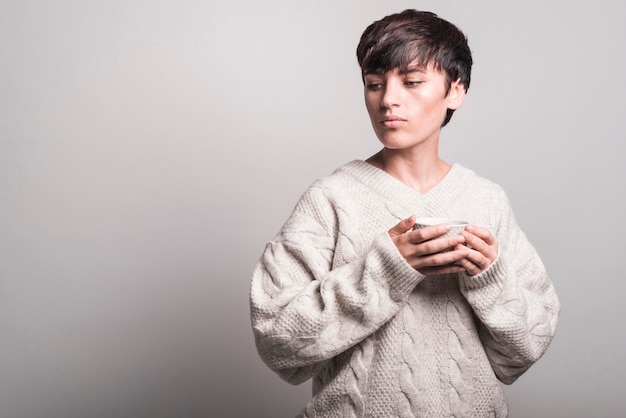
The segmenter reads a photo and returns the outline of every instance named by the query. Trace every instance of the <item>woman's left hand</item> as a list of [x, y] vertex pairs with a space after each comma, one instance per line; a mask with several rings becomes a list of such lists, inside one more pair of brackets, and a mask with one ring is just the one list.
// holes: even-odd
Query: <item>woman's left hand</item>
[[472, 225], [467, 225], [465, 229], [461, 233], [465, 238], [465, 243], [470, 249], [467, 253], [466, 257], [457, 261], [456, 264], [460, 265], [465, 269], [467, 273], [473, 276], [478, 274], [487, 269], [496, 258], [498, 254], [498, 242], [488, 229]]

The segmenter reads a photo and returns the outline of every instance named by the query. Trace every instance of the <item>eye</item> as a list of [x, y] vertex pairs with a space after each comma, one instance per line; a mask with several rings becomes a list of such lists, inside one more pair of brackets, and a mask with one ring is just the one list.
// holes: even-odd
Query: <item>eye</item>
[[405, 84], [406, 86], [411, 87], [416, 87], [424, 82], [422, 81], [416, 80], [412, 80], [410, 81], [406, 81]]
[[367, 89], [371, 91], [375, 91], [381, 89], [383, 85], [380, 83], [373, 82], [367, 84]]

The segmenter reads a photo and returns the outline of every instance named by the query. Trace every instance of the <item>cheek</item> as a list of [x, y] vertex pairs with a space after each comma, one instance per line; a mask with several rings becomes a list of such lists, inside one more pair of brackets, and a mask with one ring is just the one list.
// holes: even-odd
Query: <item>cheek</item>
[[377, 107], [373, 98], [371, 97], [365, 96], [365, 103], [366, 109], [369, 115], [372, 116], [373, 116], [377, 108]]
[[429, 115], [431, 119], [438, 119], [445, 116], [447, 110], [447, 106], [445, 102], [439, 99], [435, 98], [430, 98], [423, 108], [425, 115]]

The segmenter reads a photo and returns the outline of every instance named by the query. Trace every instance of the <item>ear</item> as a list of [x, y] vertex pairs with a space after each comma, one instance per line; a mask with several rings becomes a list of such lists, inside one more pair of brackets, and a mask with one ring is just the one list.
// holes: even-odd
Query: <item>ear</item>
[[460, 81], [460, 79], [455, 80], [457, 81], [452, 82], [446, 99], [448, 108], [454, 110], [458, 109], [462, 104], [464, 100], [466, 93], [466, 89], [464, 85]]

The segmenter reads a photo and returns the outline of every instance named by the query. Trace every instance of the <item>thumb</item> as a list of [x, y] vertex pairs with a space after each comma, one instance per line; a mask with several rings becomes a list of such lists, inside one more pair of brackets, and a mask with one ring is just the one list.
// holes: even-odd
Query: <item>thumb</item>
[[388, 231], [390, 236], [401, 235], [412, 229], [415, 223], [415, 216], [411, 215], [410, 217], [405, 219], [401, 221], [393, 227]]

